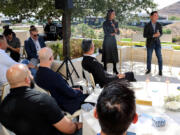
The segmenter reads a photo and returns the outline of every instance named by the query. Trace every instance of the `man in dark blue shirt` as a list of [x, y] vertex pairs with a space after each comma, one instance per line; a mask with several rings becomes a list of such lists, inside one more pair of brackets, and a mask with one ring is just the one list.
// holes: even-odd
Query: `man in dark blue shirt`
[[38, 86], [39, 86], [44, 89], [49, 91], [52, 96], [54, 97], [58, 104], [63, 110], [68, 112], [72, 114], [79, 109], [80, 109], [80, 107], [86, 97], [87, 96], [83, 94], [81, 90], [77, 88], [75, 89], [71, 88], [66, 81], [62, 78], [60, 74], [55, 72], [50, 69], [52, 63], [54, 59], [53, 58], [53, 54], [51, 49], [46, 47], [42, 49], [39, 52], [40, 65], [38, 70], [36, 74], [35, 80]]
[[29, 87], [34, 87], [33, 86], [31, 75], [28, 69], [25, 65], [21, 64], [16, 64], [11, 67], [7, 72], [7, 78], [9, 83], [11, 87], [10, 91], [11, 91], [9, 95], [5, 98], [0, 106], [0, 122], [7, 128], [13, 132], [17, 135], [58, 135], [69, 134], [73, 134], [77, 131], [76, 130], [81, 128], [83, 124], [79, 123], [74, 123], [70, 120], [64, 116], [56, 102], [53, 98], [46, 94], [43, 94], [34, 89], [33, 89]]
[[133, 133], [128, 133], [126, 134], [127, 130], [131, 123], [136, 123], [138, 118], [136, 111], [135, 96], [133, 90], [132, 91], [129, 87], [129, 83], [126, 81], [118, 80], [113, 82], [112, 82], [105, 86], [101, 94], [99, 95], [95, 111], [94, 110], [94, 114], [95, 118], [97, 118], [101, 127], [101, 134], [97, 134], [99, 135], [136, 135]]

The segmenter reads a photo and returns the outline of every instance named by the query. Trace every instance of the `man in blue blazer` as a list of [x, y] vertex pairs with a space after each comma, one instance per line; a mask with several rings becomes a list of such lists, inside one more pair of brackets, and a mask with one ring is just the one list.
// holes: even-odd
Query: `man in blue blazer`
[[38, 58], [38, 53], [40, 49], [46, 46], [43, 38], [38, 35], [38, 31], [36, 27], [34, 27], [34, 26], [30, 28], [30, 36], [25, 42], [25, 48], [27, 55], [27, 59], [31, 61], [32, 59], [36, 60], [35, 59], [39, 61]]

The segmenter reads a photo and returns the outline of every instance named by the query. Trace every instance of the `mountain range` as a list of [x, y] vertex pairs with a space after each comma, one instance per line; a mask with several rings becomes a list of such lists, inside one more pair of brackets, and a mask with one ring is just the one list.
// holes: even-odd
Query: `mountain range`
[[171, 16], [176, 16], [180, 17], [180, 1], [177, 2], [162, 9], [158, 11], [159, 13], [159, 15], [163, 15], [168, 16], [166, 15]]

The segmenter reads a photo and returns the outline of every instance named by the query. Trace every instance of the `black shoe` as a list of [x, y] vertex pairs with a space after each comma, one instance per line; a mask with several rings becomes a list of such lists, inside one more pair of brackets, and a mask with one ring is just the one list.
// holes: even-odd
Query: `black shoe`
[[117, 70], [113, 70], [113, 73], [118, 74], [119, 74]]
[[149, 74], [151, 71], [152, 70], [147, 70], [145, 74]]
[[162, 71], [159, 71], [159, 75], [162, 76]]

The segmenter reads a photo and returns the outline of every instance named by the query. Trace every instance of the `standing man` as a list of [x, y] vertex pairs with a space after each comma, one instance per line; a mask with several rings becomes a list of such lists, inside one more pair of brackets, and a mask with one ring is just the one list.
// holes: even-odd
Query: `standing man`
[[163, 33], [162, 32], [162, 28], [161, 24], [157, 22], [158, 18], [158, 13], [157, 11], [153, 11], [150, 15], [150, 17], [151, 21], [146, 25], [145, 24], [144, 30], [144, 34], [143, 34], [145, 38], [147, 38], [146, 42], [147, 54], [147, 69], [146, 74], [149, 74], [151, 71], [151, 63], [153, 50], [155, 50], [156, 55], [158, 60], [159, 70], [159, 75], [162, 76], [162, 59], [161, 48], [160, 37], [161, 37]]
[[57, 39], [56, 30], [56, 25], [53, 23], [51, 18], [48, 18], [48, 22], [45, 27], [44, 30], [44, 31], [46, 35], [46, 40], [48, 40], [52, 41]]

